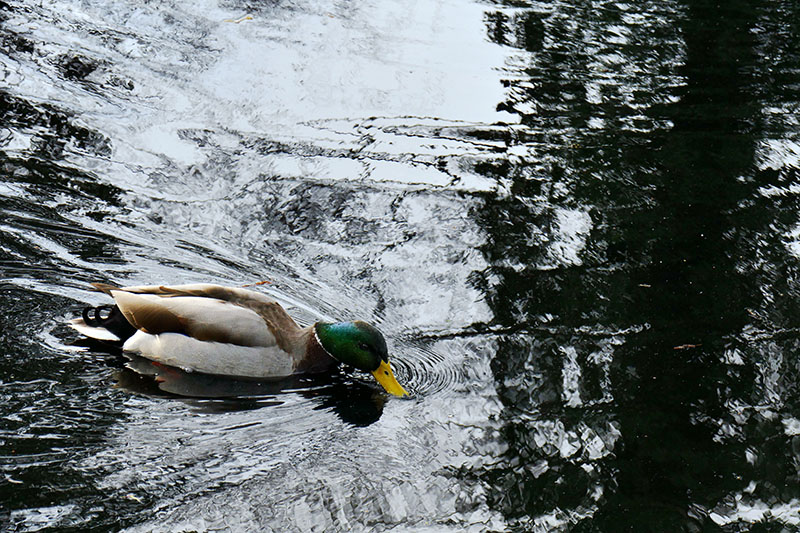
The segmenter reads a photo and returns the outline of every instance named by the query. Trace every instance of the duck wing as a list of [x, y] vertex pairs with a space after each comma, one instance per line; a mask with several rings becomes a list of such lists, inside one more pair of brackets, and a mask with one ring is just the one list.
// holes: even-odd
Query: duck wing
[[[279, 346], [288, 352], [294, 352], [299, 349], [298, 343], [303, 343], [306, 331], [297, 324], [276, 301], [261, 293], [237, 287], [229, 287], [211, 284], [187, 284], [170, 286], [141, 286], [125, 287], [121, 290], [129, 293], [155, 295], [165, 298], [187, 297], [191, 296], [226, 302], [252, 311], [259, 315], [269, 328]], [[112, 286], [99, 284], [94, 284], [96, 288], [111, 295], [112, 291], [119, 290]]]
[[213, 374], [241, 377], [272, 378], [291, 375], [305, 355], [311, 329], [299, 327], [280, 305], [266, 295], [249, 290], [208, 284], [135, 286], [119, 288], [111, 285], [95, 284], [96, 289], [112, 296], [121, 313], [138, 331], [125, 342], [123, 350], [137, 353], [148, 359], [187, 370]]
[[250, 309], [212, 298], [189, 296], [163, 297], [152, 294], [138, 294], [121, 290], [113, 290], [112, 295], [116, 304], [127, 320], [140, 331], [154, 335], [170, 332], [182, 334], [200, 341], [227, 343], [243, 346], [276, 346], [278, 342], [270, 327], [259, 314]]

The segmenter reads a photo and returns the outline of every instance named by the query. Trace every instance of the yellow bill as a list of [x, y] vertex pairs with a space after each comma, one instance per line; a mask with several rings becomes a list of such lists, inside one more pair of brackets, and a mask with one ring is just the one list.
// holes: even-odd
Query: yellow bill
[[390, 367], [389, 363], [385, 361], [381, 361], [379, 368], [372, 372], [373, 375], [378, 382], [389, 393], [396, 396], [405, 396], [408, 394], [404, 389], [396, 380]]

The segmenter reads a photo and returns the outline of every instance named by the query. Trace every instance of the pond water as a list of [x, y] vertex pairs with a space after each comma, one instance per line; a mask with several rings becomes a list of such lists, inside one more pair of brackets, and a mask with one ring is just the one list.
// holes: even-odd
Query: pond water
[[[204, 0], [193, 2], [0, 1], [0, 416], [0, 531], [638, 531], [794, 531], [800, 524], [800, 7], [793, 1], [504, 1], [441, 0], [340, 2]], [[257, 283], [305, 324], [320, 319], [367, 319], [384, 330], [398, 378], [413, 398], [387, 398], [367, 375], [349, 371], [264, 386], [173, 374], [161, 387], [135, 373], [118, 350], [81, 340], [64, 322], [105, 297], [87, 290], [93, 280], [124, 284], [208, 282], [236, 285]]]

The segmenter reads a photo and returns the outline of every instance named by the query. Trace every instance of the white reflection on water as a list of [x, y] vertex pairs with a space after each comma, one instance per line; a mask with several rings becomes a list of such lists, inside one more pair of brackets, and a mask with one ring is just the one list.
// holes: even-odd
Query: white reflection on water
[[[501, 520], [482, 506], [483, 487], [452, 478], [450, 468], [479, 467], [499, 452], [496, 428], [486, 422], [501, 411], [490, 386], [468, 392], [445, 391], [410, 401], [388, 401], [378, 422], [356, 429], [340, 421], [330, 410], [315, 408], [315, 403], [290, 392], [279, 397], [280, 405], [226, 413], [208, 413], [174, 402], [153, 403], [133, 397], [126, 404], [126, 419], [112, 430], [108, 450], [84, 461], [85, 468], [109, 471], [102, 483], [110, 491], [144, 497], [159, 495], [152, 510], [159, 516], [130, 531], [173, 531], [177, 529], [208, 529], [302, 531], [311, 529], [364, 531], [398, 526], [423, 530], [428, 526], [455, 530], [503, 527]], [[466, 363], [485, 378], [490, 375], [485, 360], [473, 355]], [[476, 347], [456, 342], [450, 349], [476, 353]]]
[[[287, 3], [253, 9], [252, 19], [236, 24], [224, 21], [242, 15], [240, 6], [207, 2], [186, 7], [176, 4], [62, 2], [12, 13], [7, 25], [35, 41], [38, 54], [10, 60], [11, 93], [39, 105], [48, 101], [75, 113], [74, 121], [106, 136], [112, 151], [106, 155], [68, 145], [66, 162], [123, 191], [119, 206], [108, 209], [101, 221], [85, 215], [93, 207], [68, 203], [67, 221], [115, 239], [116, 261], [85, 261], [41, 231], [19, 235], [85, 275], [135, 282], [270, 281], [268, 288], [305, 322], [321, 317], [371, 319], [389, 336], [398, 376], [418, 398], [387, 402], [378, 421], [364, 428], [344, 422], [321, 397], [295, 390], [257, 400], [248, 410], [207, 410], [208, 404], [114, 391], [118, 419], [88, 453], [80, 453], [68, 467], [86, 476], [108, 495], [106, 514], [125, 504], [142, 506], [140, 531], [219, 528], [237, 530], [372, 530], [388, 528], [472, 530], [504, 529], [502, 518], [487, 507], [482, 483], [459, 478], [452, 470], [492, 462], [503, 449], [495, 420], [500, 410], [490, 371], [491, 342], [454, 339], [417, 342], [413, 338], [489, 320], [492, 315], [467, 277], [487, 264], [477, 249], [485, 239], [470, 214], [482, 205], [471, 193], [492, 188], [492, 182], [472, 171], [470, 161], [491, 157], [506, 146], [485, 136], [504, 132], [496, 122], [513, 118], [494, 109], [503, 96], [496, 69], [505, 61], [503, 49], [483, 39], [483, 6], [468, 2], [369, 3], [356, 5]], [[76, 524], [98, 510], [79, 507], [20, 510], [14, 522], [22, 528]], [[54, 66], [71, 55], [85, 58], [96, 67], [83, 79], [65, 79]], [[22, 156], [37, 132], [15, 132], [5, 148]], [[69, 297], [99, 303], [100, 297], [68, 288]], [[21, 279], [12, 282], [48, 291], [46, 281]], [[59, 350], [62, 343], [51, 336], [46, 343]]]

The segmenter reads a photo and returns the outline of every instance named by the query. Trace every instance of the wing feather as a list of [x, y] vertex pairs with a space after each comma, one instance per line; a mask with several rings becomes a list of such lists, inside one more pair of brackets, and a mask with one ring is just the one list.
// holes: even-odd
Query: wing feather
[[114, 298], [120, 309], [134, 326], [143, 331], [153, 334], [169, 332], [181, 333], [201, 341], [228, 343], [243, 346], [275, 346], [276, 339], [269, 326], [257, 313], [249, 309], [211, 298], [203, 297], [184, 296], [167, 298], [151, 294], [136, 294], [125, 291], [114, 291]]
[[131, 325], [142, 331], [155, 335], [166, 332], [186, 333], [186, 322], [168, 308], [162, 305], [158, 301], [123, 291], [112, 290], [111, 294], [120, 310]]
[[[284, 350], [291, 353], [298, 351], [298, 343], [303, 330], [275, 300], [261, 293], [241, 288], [207, 284], [186, 284], [170, 286], [158, 285], [124, 287], [122, 291], [159, 299], [159, 303], [172, 307], [168, 302], [180, 302], [191, 301], [193, 306], [200, 307], [203, 299], [214, 302], [225, 302], [253, 312], [259, 316], [269, 335]], [[203, 328], [192, 328], [190, 334], [198, 339], [252, 345], [252, 341], [232, 341], [224, 335], [235, 323], [232, 319], [219, 325], [213, 320]], [[179, 313], [181, 317], [186, 315]]]

